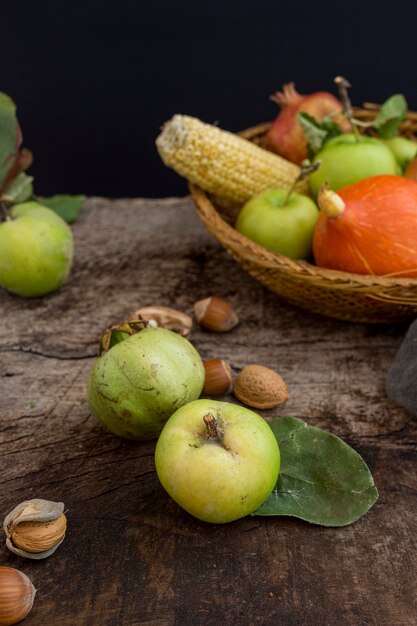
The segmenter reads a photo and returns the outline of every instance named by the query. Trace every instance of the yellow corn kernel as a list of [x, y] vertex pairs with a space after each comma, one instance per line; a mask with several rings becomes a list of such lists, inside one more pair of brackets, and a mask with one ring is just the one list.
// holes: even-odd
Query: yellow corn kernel
[[[290, 188], [300, 174], [300, 168], [287, 160], [260, 147], [238, 135], [205, 123], [194, 117], [183, 115], [175, 115], [163, 127], [156, 141], [157, 150], [165, 164], [190, 181], [196, 184], [206, 191], [235, 202], [243, 203], [256, 194], [270, 187]], [[305, 191], [309, 188], [307, 180], [297, 184], [297, 191]]]

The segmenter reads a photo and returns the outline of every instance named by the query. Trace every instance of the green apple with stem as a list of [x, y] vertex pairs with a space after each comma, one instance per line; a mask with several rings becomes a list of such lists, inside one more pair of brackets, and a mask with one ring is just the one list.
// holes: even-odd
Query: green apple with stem
[[373, 127], [377, 129], [381, 136], [387, 132], [386, 124], [391, 123], [390, 132], [402, 120], [404, 115], [405, 99], [401, 96], [395, 96], [389, 99], [382, 107], [375, 119], [370, 122], [364, 122], [354, 118], [354, 111], [349, 97], [348, 90], [351, 86], [348, 80], [342, 76], [338, 76], [334, 79], [339, 91], [339, 98], [343, 104], [344, 114], [351, 124], [353, 132], [339, 135], [327, 140], [314, 156], [313, 163], [321, 162], [319, 169], [310, 176], [310, 184], [312, 192], [316, 198], [323, 183], [328, 183], [331, 189], [336, 190], [372, 176], [381, 175], [396, 175], [401, 174], [401, 160], [398, 155], [410, 149], [410, 145], [405, 148], [403, 140], [397, 141], [381, 139], [360, 134], [358, 128], [362, 127], [366, 128]]
[[70, 271], [73, 255], [73, 238], [71, 229], [62, 218], [50, 209], [36, 202], [31, 201], [20, 204], [16, 204], [8, 210], [4, 203], [0, 203], [0, 286], [15, 294], [25, 297], [43, 296], [58, 289], [66, 280]]
[[254, 512], [268, 497], [277, 481], [280, 465], [280, 453], [277, 441], [268, 423], [255, 412], [238, 405], [210, 400], [197, 400], [182, 407], [169, 418], [160, 435], [155, 449], [155, 463], [158, 477], [163, 487], [176, 503], [198, 519], [213, 523], [224, 523], [233, 521]]
[[313, 172], [320, 164], [311, 165], [305, 162], [302, 167], [300, 176], [289, 190], [278, 188], [270, 188], [258, 194], [252, 198], [244, 205], [239, 213], [235, 226], [236, 230], [253, 241], [274, 252], [288, 257], [292, 259], [307, 259], [312, 253], [312, 239], [319, 212], [316, 203], [308, 196], [294, 192], [296, 183]]
[[399, 175], [399, 166], [392, 151], [381, 139], [365, 136], [354, 133], [347, 133], [332, 138], [325, 143], [323, 147], [313, 158], [313, 163], [321, 162], [320, 167], [310, 176], [310, 182], [312, 193], [316, 198], [322, 184], [327, 181], [332, 189], [336, 190], [371, 176], [384, 174]]

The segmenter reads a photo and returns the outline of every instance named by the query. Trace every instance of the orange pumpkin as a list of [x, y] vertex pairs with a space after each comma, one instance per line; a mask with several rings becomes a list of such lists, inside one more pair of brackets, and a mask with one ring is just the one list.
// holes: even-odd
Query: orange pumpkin
[[318, 203], [321, 210], [316, 224], [313, 241], [313, 250], [315, 261], [318, 266], [357, 274], [392, 275], [398, 277], [417, 277], [417, 182], [398, 176], [382, 175], [367, 178], [333, 193], [325, 184], [319, 192]]

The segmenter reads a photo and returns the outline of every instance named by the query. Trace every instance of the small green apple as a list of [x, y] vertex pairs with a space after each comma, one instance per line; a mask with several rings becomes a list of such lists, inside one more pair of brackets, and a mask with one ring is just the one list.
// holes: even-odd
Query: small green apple
[[382, 140], [371, 137], [363, 136], [357, 137], [353, 134], [347, 133], [334, 137], [325, 143], [323, 148], [314, 156], [313, 163], [321, 162], [320, 168], [310, 176], [310, 182], [312, 193], [316, 197], [321, 186], [326, 180], [329, 184], [331, 189], [336, 190], [371, 176], [383, 174], [389, 174], [394, 175], [399, 174], [399, 166], [392, 151]]
[[413, 141], [401, 136], [397, 136], [384, 140], [384, 142], [390, 149], [393, 153], [401, 169], [401, 172], [404, 172], [409, 164], [417, 155], [417, 142]]
[[189, 341], [175, 332], [161, 328], [146, 328], [131, 336], [120, 333], [113, 334], [116, 340], [125, 339], [114, 345], [106, 352], [96, 359], [90, 369], [87, 386], [88, 404], [93, 414], [109, 431], [118, 436], [136, 440], [149, 440], [157, 437], [166, 421], [176, 410], [184, 404], [198, 398], [203, 388], [205, 373], [202, 361], [197, 351]]
[[276, 188], [271, 188], [260, 193], [249, 200], [242, 208], [238, 216], [235, 227], [240, 233], [271, 251], [284, 255], [292, 259], [304, 259], [310, 256], [312, 249], [312, 240], [315, 226], [319, 212], [316, 204], [310, 197], [294, 192], [288, 194], [287, 190]]
[[268, 423], [255, 412], [237, 405], [209, 400], [197, 400], [182, 407], [171, 416], [165, 425], [156, 445], [155, 456], [155, 465], [160, 482], [170, 496], [189, 513], [201, 520], [213, 523], [225, 523], [238, 519], [255, 511], [268, 497], [277, 481], [280, 465], [280, 454], [277, 441]]
[[73, 236], [70, 228], [63, 219], [50, 209], [32, 201], [13, 206], [4, 220], [0, 222], [0, 285], [15, 294], [26, 297], [33, 297], [45, 295], [58, 289], [65, 281], [70, 271], [73, 254]]

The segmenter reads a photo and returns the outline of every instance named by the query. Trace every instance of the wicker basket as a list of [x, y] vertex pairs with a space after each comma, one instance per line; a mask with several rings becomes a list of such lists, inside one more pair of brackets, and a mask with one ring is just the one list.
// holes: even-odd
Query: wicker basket
[[[239, 233], [233, 227], [237, 212], [237, 207], [224, 206], [194, 184], [189, 187], [199, 216], [207, 228], [232, 255], [248, 273], [286, 301], [303, 309], [329, 317], [361, 323], [393, 323], [409, 320], [417, 315], [417, 279], [382, 277], [371, 275], [361, 275], [320, 268], [305, 261], [295, 261], [267, 250]], [[260, 145], [270, 124], [263, 124], [241, 132], [242, 136]], [[402, 135], [412, 138], [417, 130], [417, 113], [410, 112], [400, 128]], [[364, 108], [355, 109], [355, 118], [366, 121], [372, 119], [377, 113], [379, 106], [365, 103]]]

